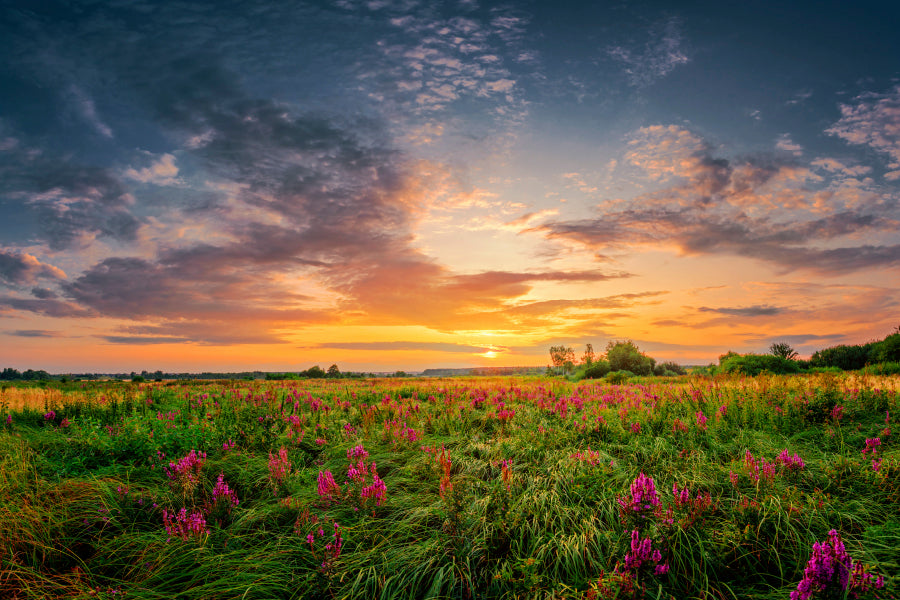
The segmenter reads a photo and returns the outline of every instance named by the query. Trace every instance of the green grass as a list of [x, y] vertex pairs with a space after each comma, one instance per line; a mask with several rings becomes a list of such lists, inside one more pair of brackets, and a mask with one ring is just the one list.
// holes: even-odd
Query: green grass
[[[900, 554], [900, 458], [884, 417], [900, 405], [890, 379], [852, 381], [824, 373], [816, 376], [656, 380], [621, 385], [533, 378], [192, 383], [181, 385], [116, 383], [73, 385], [3, 412], [13, 423], [0, 427], [0, 597], [19, 598], [399, 598], [547, 598], [638, 597], [657, 598], [787, 598], [802, 577], [813, 544], [838, 529], [851, 555], [888, 579], [879, 597], [892, 597]], [[646, 566], [630, 574], [636, 593], [612, 571], [623, 569], [634, 529], [651, 540], [670, 572], [659, 576]], [[373, 480], [369, 470], [363, 485], [346, 483], [349, 448], [363, 445], [387, 489], [383, 505], [359, 495]], [[654, 479], [661, 506], [643, 518], [622, 510], [619, 503], [641, 471]], [[183, 508], [206, 515], [206, 530], [186, 541], [165, 532], [162, 514]], [[198, 481], [187, 487], [174, 486], [163, 469], [192, 450], [206, 453]], [[744, 456], [771, 463], [783, 448], [802, 457], [806, 467], [794, 473], [780, 466], [758, 478]], [[213, 487], [220, 472], [241, 503], [230, 510], [213, 507]], [[284, 446], [292, 467], [285, 482], [272, 483], [268, 462]], [[316, 477], [327, 469], [343, 490], [334, 502], [319, 497]], [[675, 505], [672, 484], [709, 495], [710, 504]], [[434, 450], [450, 453], [450, 488], [441, 494], [441, 471]], [[873, 437], [881, 438], [879, 472], [861, 452]], [[340, 553], [325, 550], [337, 522], [342, 542]], [[15, 405], [0, 394], [0, 406]]]

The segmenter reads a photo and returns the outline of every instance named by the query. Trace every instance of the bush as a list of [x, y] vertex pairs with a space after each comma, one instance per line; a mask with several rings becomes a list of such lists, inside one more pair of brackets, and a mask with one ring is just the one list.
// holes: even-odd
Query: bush
[[867, 372], [874, 375], [893, 375], [900, 374], [900, 362], [884, 362], [871, 366], [866, 369]]
[[747, 375], [754, 376], [765, 370], [771, 373], [778, 374], [796, 373], [800, 370], [796, 361], [773, 355], [745, 354], [747, 355], [731, 355], [723, 359], [721, 366], [723, 372], [728, 373], [742, 373]]
[[863, 368], [869, 363], [874, 361], [872, 355], [875, 344], [870, 343], [861, 345], [840, 345], [819, 350], [812, 355], [809, 362], [811, 368], [836, 367], [843, 370], [857, 370]]
[[655, 375], [671, 376], [674, 375], [686, 375], [687, 373], [686, 369], [677, 363], [670, 361], [666, 361], [655, 366], [653, 370]]
[[582, 378], [589, 379], [600, 379], [607, 375], [612, 370], [608, 361], [601, 360], [592, 362], [590, 366], [587, 366], [582, 375]]
[[872, 351], [870, 356], [874, 362], [884, 363], [891, 362], [896, 362], [900, 361], [900, 333], [896, 333], [886, 337], [885, 339], [873, 345]]
[[635, 374], [626, 370], [619, 370], [608, 373], [604, 378], [607, 383], [616, 384], [620, 384], [625, 382]]

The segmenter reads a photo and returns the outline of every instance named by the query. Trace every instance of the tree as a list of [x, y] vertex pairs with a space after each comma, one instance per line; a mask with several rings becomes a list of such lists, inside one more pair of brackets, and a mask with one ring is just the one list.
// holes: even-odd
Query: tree
[[341, 372], [336, 364], [332, 364], [327, 370], [326, 375], [327, 378], [341, 378]]
[[591, 343], [587, 343], [586, 346], [585, 351], [582, 357], [582, 363], [587, 366], [590, 367], [595, 360], [595, 354]]
[[900, 333], [895, 333], [888, 336], [883, 340], [875, 344], [873, 351], [874, 359], [878, 362], [896, 362], [900, 361]]
[[561, 345], [559, 346], [552, 346], [550, 349], [550, 355], [553, 363], [557, 370], [557, 373], [561, 372], [567, 372], [574, 367], [575, 354], [573, 348]]
[[631, 340], [626, 341], [610, 341], [607, 346], [607, 359], [610, 365], [612, 371], [626, 370], [637, 375], [652, 375], [656, 360], [642, 353], [639, 349]]
[[771, 344], [770, 349], [770, 354], [779, 357], [789, 360], [795, 359], [799, 354], [787, 343], [781, 342]]
[[312, 379], [320, 379], [326, 377], [326, 372], [317, 365], [299, 373], [300, 376]]
[[6, 367], [8, 368], [4, 368], [2, 372], [0, 372], [0, 380], [17, 380], [22, 378], [21, 373], [16, 369]]

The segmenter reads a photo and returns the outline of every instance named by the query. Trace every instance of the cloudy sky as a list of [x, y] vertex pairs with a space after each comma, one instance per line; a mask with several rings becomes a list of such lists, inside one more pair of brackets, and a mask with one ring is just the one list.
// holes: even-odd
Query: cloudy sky
[[546, 365], [551, 344], [603, 347], [611, 339], [631, 339], [655, 358], [706, 364], [726, 351], [763, 352], [775, 341], [789, 342], [805, 356], [822, 347], [881, 338], [900, 323], [900, 35], [900, 9], [884, 3], [757, 2], [753, 3], [529, 2], [394, 0], [155, 2], [144, 0], [0, 3], [0, 366], [68, 371], [299, 369], [336, 363], [344, 370], [414, 370], [436, 366]]

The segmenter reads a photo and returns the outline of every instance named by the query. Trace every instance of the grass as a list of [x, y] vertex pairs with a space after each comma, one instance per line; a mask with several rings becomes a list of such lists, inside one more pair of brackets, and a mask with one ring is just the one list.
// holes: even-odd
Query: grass
[[[898, 409], [897, 378], [829, 375], [648, 379], [622, 385], [534, 378], [248, 382], [134, 384], [113, 382], [0, 388], [0, 436], [0, 597], [19, 598], [662, 598], [787, 598], [801, 580], [814, 543], [839, 530], [850, 555], [887, 580], [878, 597], [892, 598], [900, 553], [900, 462], [887, 417]], [[640, 472], [654, 479], [659, 506], [634, 512], [621, 507]], [[163, 513], [200, 512], [206, 525], [184, 539], [165, 530]], [[660, 551], [659, 558], [626, 569], [634, 529]], [[195, 480], [169, 478], [175, 464], [193, 450], [205, 454]], [[348, 449], [361, 445], [367, 452], [364, 481], [348, 482]], [[240, 500], [233, 508], [216, 503], [213, 490], [219, 474]], [[274, 481], [270, 465], [283, 447], [291, 466], [284, 480]], [[328, 470], [341, 488], [329, 498], [319, 496], [316, 479]], [[783, 449], [802, 457], [803, 469], [790, 469], [775, 460]], [[688, 502], [675, 502], [672, 486], [691, 490]], [[386, 485], [383, 502], [376, 497], [373, 471]], [[874, 466], [865, 440], [880, 438]], [[450, 459], [448, 478], [439, 457]]]

